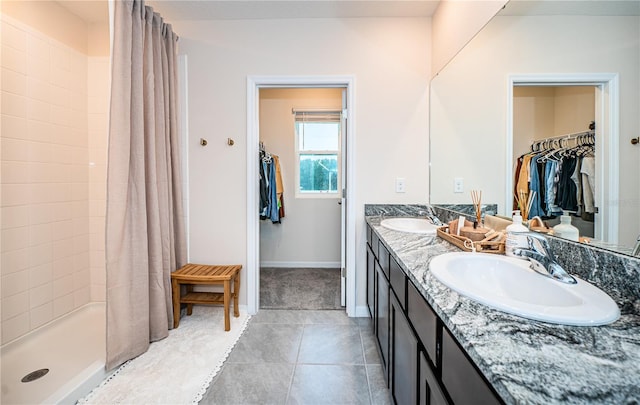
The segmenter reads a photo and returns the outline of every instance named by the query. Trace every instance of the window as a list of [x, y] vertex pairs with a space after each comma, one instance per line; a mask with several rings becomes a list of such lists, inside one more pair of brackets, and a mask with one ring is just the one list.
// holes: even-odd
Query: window
[[341, 119], [340, 112], [331, 112], [295, 111], [296, 150], [297, 163], [296, 168], [296, 197], [328, 197], [337, 198], [341, 189]]

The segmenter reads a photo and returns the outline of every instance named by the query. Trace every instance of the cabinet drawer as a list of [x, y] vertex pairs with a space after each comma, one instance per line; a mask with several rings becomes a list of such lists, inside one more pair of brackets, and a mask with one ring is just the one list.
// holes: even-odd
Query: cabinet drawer
[[371, 243], [371, 247], [375, 256], [378, 260], [379, 256], [378, 248], [380, 243], [379, 244], [379, 239], [376, 233], [372, 230]]
[[390, 284], [396, 295], [399, 303], [402, 309], [406, 311], [406, 277], [403, 271], [398, 264], [394, 258], [390, 258], [389, 262], [390, 270]]
[[495, 395], [488, 384], [460, 348], [453, 337], [448, 333], [450, 332], [443, 327], [442, 340], [442, 382], [450, 397], [456, 405], [472, 404], [485, 405], [500, 404], [501, 402]]
[[427, 352], [428, 357], [432, 364], [437, 367], [437, 353], [436, 349], [437, 335], [437, 317], [430, 306], [412, 283], [408, 283], [407, 302], [407, 310], [409, 319]]
[[371, 226], [367, 224], [366, 235], [367, 240], [367, 244], [370, 246], [372, 246], [372, 234], [373, 232]]
[[381, 241], [379, 241], [378, 252], [378, 260], [381, 267], [387, 279], [389, 279], [389, 253], [388, 251]]
[[420, 350], [419, 371], [419, 399], [418, 403], [421, 405], [448, 405], [448, 402], [438, 382], [427, 358], [424, 352]]

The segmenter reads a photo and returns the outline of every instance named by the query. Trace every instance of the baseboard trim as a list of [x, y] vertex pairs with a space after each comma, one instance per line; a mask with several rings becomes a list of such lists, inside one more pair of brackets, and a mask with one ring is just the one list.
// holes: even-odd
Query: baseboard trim
[[341, 268], [341, 262], [295, 262], [273, 261], [268, 262], [266, 261], [260, 263], [260, 267], [288, 268]]
[[365, 306], [356, 306], [355, 318], [356, 317], [370, 317], [369, 310], [368, 312], [368, 308], [365, 304]]

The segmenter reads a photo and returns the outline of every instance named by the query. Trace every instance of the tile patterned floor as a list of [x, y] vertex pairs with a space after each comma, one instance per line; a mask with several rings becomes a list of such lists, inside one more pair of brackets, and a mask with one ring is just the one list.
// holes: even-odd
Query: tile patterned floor
[[200, 404], [370, 404], [390, 404], [389, 395], [385, 384], [381, 365], [369, 318], [349, 318], [342, 310], [261, 310], [252, 319], [221, 370], [211, 384]]

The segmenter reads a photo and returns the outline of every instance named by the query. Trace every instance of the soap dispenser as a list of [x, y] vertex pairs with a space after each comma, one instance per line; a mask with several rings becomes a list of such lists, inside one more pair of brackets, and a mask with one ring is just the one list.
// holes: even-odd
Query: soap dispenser
[[579, 231], [576, 227], [571, 224], [571, 216], [567, 212], [563, 211], [563, 214], [560, 218], [560, 224], [553, 227], [554, 235], [562, 238], [575, 241], [579, 241]]
[[526, 235], [523, 234], [530, 230], [522, 224], [522, 217], [519, 210], [513, 211], [512, 224], [506, 227], [506, 231], [505, 254], [508, 256], [514, 256], [513, 252], [515, 249], [528, 247], [528, 240]]

